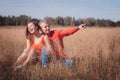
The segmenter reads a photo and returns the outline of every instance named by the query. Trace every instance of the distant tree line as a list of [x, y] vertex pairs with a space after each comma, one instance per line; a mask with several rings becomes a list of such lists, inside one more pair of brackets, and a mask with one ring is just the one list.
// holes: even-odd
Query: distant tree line
[[0, 15], [0, 26], [22, 26], [26, 25], [26, 23], [32, 18], [30, 17], [25, 15], [21, 15], [17, 17], [13, 16], [4, 16], [4, 17]]
[[[76, 20], [74, 17], [68, 17], [70, 16], [64, 17], [59, 16], [55, 18], [51, 17], [45, 17], [44, 20], [46, 20], [52, 25], [68, 26], [76, 26], [80, 24], [85, 23], [89, 26], [93, 26], [104, 27], [109, 27], [107, 26], [112, 27], [120, 26], [120, 21], [115, 21], [117, 22], [107, 19], [108, 20], [103, 19], [99, 19], [89, 18], [82, 19], [80, 18]], [[17, 16], [19, 17], [13, 16], [1, 16], [0, 14], [0, 26], [24, 26], [32, 19], [38, 20], [38, 19], [34, 18], [30, 18], [32, 17], [24, 15]], [[40, 20], [42, 19], [39, 19], [39, 21]]]

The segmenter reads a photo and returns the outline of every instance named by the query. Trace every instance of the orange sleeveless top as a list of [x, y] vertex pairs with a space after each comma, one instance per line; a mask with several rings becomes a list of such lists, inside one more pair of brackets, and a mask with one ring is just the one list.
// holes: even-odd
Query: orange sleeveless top
[[37, 44], [33, 43], [31, 46], [31, 48], [36, 49], [34, 50], [38, 52], [38, 54], [41, 54], [41, 47], [45, 44], [44, 37], [43, 35], [39, 43]]

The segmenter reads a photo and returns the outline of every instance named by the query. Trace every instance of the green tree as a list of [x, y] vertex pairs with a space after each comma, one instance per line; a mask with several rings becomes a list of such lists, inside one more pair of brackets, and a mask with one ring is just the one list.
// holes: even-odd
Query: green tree
[[75, 26], [75, 21], [76, 21], [74, 17], [73, 17], [71, 21], [71, 26]]
[[120, 21], [117, 21], [116, 23], [117, 24], [115, 25], [120, 27]]
[[71, 25], [72, 19], [72, 18], [68, 16], [64, 18], [64, 24], [67, 26]]
[[83, 23], [83, 20], [80, 18], [75, 21], [75, 26], [77, 26]]
[[56, 25], [55, 20], [54, 18], [50, 17], [45, 17], [44, 20], [46, 20], [52, 25]]
[[20, 15], [19, 17], [19, 21], [20, 25], [23, 25], [21, 26], [26, 25], [27, 22], [30, 21], [31, 18], [28, 16], [24, 15]]
[[59, 16], [55, 18], [55, 23], [56, 25], [60, 25], [64, 26], [64, 21], [62, 17]]
[[0, 14], [0, 26], [4, 25], [3, 24], [3, 18]]
[[96, 20], [93, 18], [85, 18], [87, 19], [83, 19], [83, 23], [85, 23], [89, 26], [95, 26]]

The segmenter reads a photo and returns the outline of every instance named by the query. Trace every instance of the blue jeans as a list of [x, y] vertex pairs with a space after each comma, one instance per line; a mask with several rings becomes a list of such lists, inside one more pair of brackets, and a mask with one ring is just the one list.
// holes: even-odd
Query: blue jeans
[[[46, 53], [46, 46], [43, 46], [41, 50], [42, 54], [41, 53], [42, 61], [42, 65], [45, 66], [43, 65], [48, 65], [49, 64], [48, 57]], [[67, 59], [63, 59], [59, 58], [61, 59], [57, 58], [57, 60], [61, 60], [63, 62], [64, 66], [68, 67], [72, 67], [72, 66], [74, 62], [73, 60]]]
[[48, 65], [48, 57], [46, 53], [46, 46], [43, 46], [41, 50], [42, 63], [42, 65]]
[[65, 59], [64, 64], [66, 67], [72, 67], [74, 63], [74, 61], [69, 59]]

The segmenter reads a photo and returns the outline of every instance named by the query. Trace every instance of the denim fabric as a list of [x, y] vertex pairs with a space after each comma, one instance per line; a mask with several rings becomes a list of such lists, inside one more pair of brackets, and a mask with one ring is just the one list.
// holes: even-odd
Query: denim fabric
[[74, 62], [74, 61], [69, 59], [65, 59], [64, 64], [66, 67], [72, 67], [72, 66]]
[[41, 49], [42, 55], [41, 53], [42, 61], [42, 65], [47, 65], [48, 63], [48, 58], [46, 52], [46, 46], [43, 46]]
[[[48, 57], [46, 53], [46, 46], [42, 47], [41, 49], [42, 55], [41, 53], [42, 60], [42, 64], [43, 66], [46, 65], [44, 66], [48, 65], [49, 61], [48, 63]], [[74, 63], [73, 60], [62, 58], [57, 58], [56, 56], [56, 60], [59, 61], [63, 62], [64, 66], [68, 67], [72, 67], [73, 63]]]

